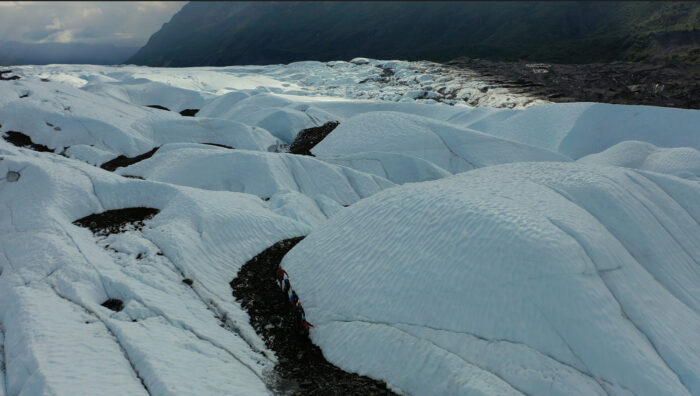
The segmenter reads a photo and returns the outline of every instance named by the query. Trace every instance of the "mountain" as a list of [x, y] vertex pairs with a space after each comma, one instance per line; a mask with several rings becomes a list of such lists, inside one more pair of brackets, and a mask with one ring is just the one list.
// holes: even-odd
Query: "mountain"
[[64, 64], [89, 64], [108, 65], [121, 64], [137, 51], [138, 47], [124, 47], [107, 44], [63, 43], [49, 43], [35, 44], [8, 41], [0, 43], [0, 65], [27, 65]]
[[578, 63], [663, 57], [688, 61], [697, 60], [700, 51], [700, 4], [688, 2], [300, 2], [191, 2], [186, 5], [131, 58], [128, 63], [155, 66], [183, 66], [284, 63], [305, 60], [347, 60], [360, 56], [384, 59], [429, 60], [444, 61], [460, 56], [509, 60], [520, 59], [566, 63]]

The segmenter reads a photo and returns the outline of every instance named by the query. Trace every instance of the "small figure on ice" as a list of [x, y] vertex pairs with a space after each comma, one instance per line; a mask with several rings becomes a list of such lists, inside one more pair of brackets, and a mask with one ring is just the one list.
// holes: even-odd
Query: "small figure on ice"
[[285, 294], [289, 289], [290, 287], [289, 278], [287, 273], [284, 269], [280, 268], [277, 271], [277, 278], [278, 284]]
[[309, 336], [310, 327], [312, 327], [314, 326], [304, 319], [303, 321], [302, 319], [301, 326], [302, 330], [301, 330], [303, 335], [307, 337]]

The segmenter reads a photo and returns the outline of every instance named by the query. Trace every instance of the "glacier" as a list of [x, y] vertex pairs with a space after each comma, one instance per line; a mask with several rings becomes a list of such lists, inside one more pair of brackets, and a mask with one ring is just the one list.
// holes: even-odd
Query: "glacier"
[[308, 316], [317, 327], [313, 338], [335, 362], [353, 371], [382, 374], [391, 384], [410, 393], [469, 394], [561, 394], [572, 388], [584, 394], [697, 394], [700, 390], [700, 301], [697, 294], [700, 283], [699, 205], [679, 196], [700, 194], [700, 185], [669, 177], [612, 167], [589, 168], [569, 163], [521, 163], [488, 167], [438, 180], [389, 189], [360, 202], [329, 220], [288, 253], [282, 264], [296, 281], [296, 291], [305, 299]]
[[[397, 394], [460, 394], [615, 395], [700, 394], [700, 111], [593, 103], [552, 104], [499, 89], [479, 90], [487, 83], [431, 63], [364, 59], [351, 62], [300, 62], [284, 65], [168, 69], [131, 66], [57, 65], [12, 67], [20, 79], [0, 83], [0, 395], [148, 394], [155, 395], [273, 394], [277, 357], [251, 325], [248, 313], [232, 295], [230, 283], [243, 265], [280, 240], [306, 236], [282, 261], [313, 325], [311, 337], [329, 361], [342, 369], [382, 380]], [[127, 227], [121, 232], [100, 236], [74, 222], [93, 214], [141, 206], [159, 211], [141, 227]], [[334, 121], [340, 124], [305, 156], [285, 152], [300, 131]], [[110, 299], [122, 300], [124, 309], [114, 312], [101, 304]], [[180, 115], [182, 110], [198, 110], [193, 118]]]

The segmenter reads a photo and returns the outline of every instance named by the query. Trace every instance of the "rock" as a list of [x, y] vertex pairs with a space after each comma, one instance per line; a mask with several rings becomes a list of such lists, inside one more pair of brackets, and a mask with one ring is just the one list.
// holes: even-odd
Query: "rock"
[[180, 110], [180, 115], [184, 116], [193, 117], [199, 112], [199, 109], [185, 109], [181, 111]]
[[125, 155], [121, 155], [111, 160], [104, 163], [100, 166], [101, 168], [109, 171], [113, 171], [120, 167], [125, 167], [153, 156], [160, 147], [156, 147], [151, 150], [147, 152], [137, 156], [133, 157], [126, 157]]
[[21, 176], [19, 172], [13, 171], [8, 171], [6, 175], [6, 180], [9, 182], [17, 182], [20, 178]]
[[124, 303], [120, 300], [118, 299], [114, 299], [110, 298], [101, 304], [103, 306], [113, 311], [117, 312], [122, 311], [124, 307]]
[[131, 226], [135, 230], [140, 230], [145, 225], [144, 222], [159, 213], [158, 209], [142, 207], [129, 208], [110, 210], [101, 213], [93, 214], [77, 220], [72, 223], [75, 225], [88, 228], [97, 235], [108, 235], [125, 231], [127, 226]]
[[20, 79], [20, 77], [15, 75], [15, 76], [4, 77], [3, 74], [7, 74], [12, 73], [12, 70], [4, 70], [0, 71], [0, 81], [5, 81], [16, 80]]
[[214, 143], [202, 143], [202, 144], [214, 146], [230, 149], [235, 149], [234, 147], [222, 144]]
[[163, 106], [157, 105], [146, 105], [146, 107], [168, 111], [170, 111], [171, 110]]
[[53, 152], [55, 151], [44, 145], [34, 143], [30, 137], [23, 133], [16, 131], [8, 131], [3, 138], [8, 142], [18, 147], [28, 148], [40, 152]]
[[278, 358], [278, 363], [275, 368], [278, 379], [273, 384], [273, 393], [288, 394], [289, 387], [293, 385], [294, 395], [338, 395], [393, 394], [383, 382], [341, 370], [327, 361], [318, 347], [312, 343], [308, 337], [298, 333], [299, 320], [287, 298], [280, 290], [276, 280], [276, 272], [284, 255], [296, 245], [303, 237], [297, 237], [278, 242], [244, 264], [231, 284], [234, 296], [248, 313], [252, 325], [262, 337], [267, 347], [273, 350]]
[[338, 126], [340, 122], [334, 121], [330, 121], [319, 127], [308, 128], [300, 131], [292, 144], [289, 148], [289, 153], [311, 156], [313, 155], [310, 150], [320, 142]]

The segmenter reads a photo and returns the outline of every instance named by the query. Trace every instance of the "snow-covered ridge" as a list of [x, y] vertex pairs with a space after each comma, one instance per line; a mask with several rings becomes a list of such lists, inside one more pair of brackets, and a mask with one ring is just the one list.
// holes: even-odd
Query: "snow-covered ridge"
[[287, 254], [282, 265], [296, 278], [296, 291], [305, 298], [307, 314], [317, 327], [313, 337], [332, 361], [349, 370], [378, 375], [391, 386], [415, 394], [640, 394], [700, 394], [700, 242], [699, 207], [700, 185], [676, 178], [612, 167], [589, 169], [581, 165], [549, 163], [495, 165], [441, 180], [409, 185], [384, 191], [349, 208], [315, 230]]
[[700, 180], [700, 151], [692, 147], [660, 148], [652, 144], [638, 141], [631, 140], [622, 142], [609, 148], [602, 152], [588, 155], [579, 159], [579, 163], [595, 165], [614, 165], [669, 174], [692, 180]]
[[[698, 395], [699, 238], [698, 167], [700, 111], [589, 103], [541, 104], [494, 89], [481, 92], [478, 80], [453, 78], [435, 64], [357, 59], [353, 62], [303, 62], [287, 65], [179, 69], [74, 65], [24, 66], [13, 69], [22, 79], [0, 82], [0, 368], [0, 395], [71, 394], [269, 394], [276, 358], [249, 324], [248, 315], [232, 297], [229, 284], [243, 264], [279, 240], [308, 235], [284, 260], [314, 327], [311, 334], [332, 363], [388, 382], [394, 391], [412, 394], [483, 392], [487, 393], [566, 394], [573, 388], [584, 394], [652, 394], [658, 390]], [[100, 237], [73, 222], [91, 214], [139, 206], [160, 211], [142, 227]], [[301, 131], [333, 121], [340, 124], [310, 151], [316, 158], [285, 152]], [[124, 302], [119, 313], [101, 305], [110, 298]], [[399, 373], [381, 360], [389, 355], [401, 361]], [[446, 93], [463, 90], [452, 106]], [[100, 166], [126, 157], [119, 167]], [[497, 107], [470, 107], [461, 98], [477, 104]]]

